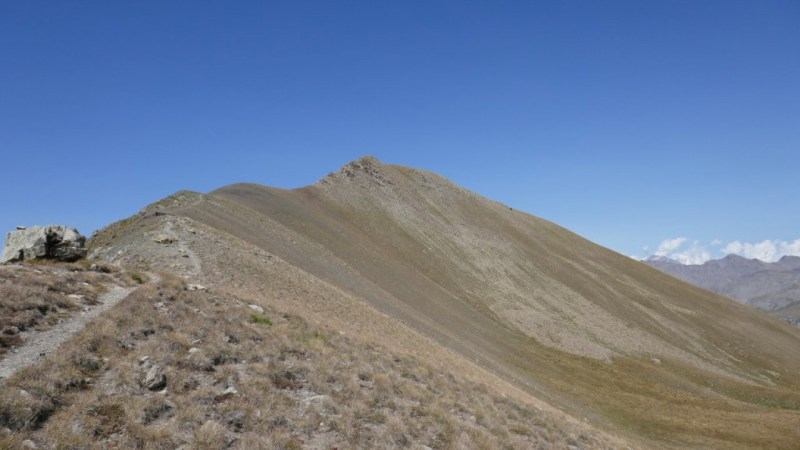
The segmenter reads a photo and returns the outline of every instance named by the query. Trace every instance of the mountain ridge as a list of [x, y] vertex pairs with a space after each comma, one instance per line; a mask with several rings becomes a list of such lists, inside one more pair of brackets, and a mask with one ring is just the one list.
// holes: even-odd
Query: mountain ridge
[[[310, 186], [289, 190], [249, 184], [229, 185], [206, 194], [181, 194], [100, 232], [91, 242], [95, 256], [151, 267], [164, 267], [191, 274], [194, 269], [179, 256], [159, 259], [160, 248], [146, 239], [171, 224], [201, 260], [197, 276], [223, 287], [263, 297], [263, 301], [299, 309], [321, 320], [333, 321], [346, 329], [365, 329], [356, 308], [342, 306], [350, 301], [376, 309], [389, 322], [425, 336], [433, 345], [490, 371], [515, 387], [580, 417], [587, 417], [594, 426], [644, 442], [649, 447], [699, 446], [726, 447], [791, 446], [800, 405], [800, 334], [797, 330], [720, 296], [689, 285], [620, 254], [594, 244], [557, 225], [476, 195], [431, 172], [384, 164], [370, 157], [352, 162]], [[309, 285], [324, 290], [329, 298], [350, 298], [336, 307], [321, 299]], [[764, 411], [756, 399], [765, 399], [782, 406]], [[190, 230], [214, 237], [204, 245]], [[755, 423], [767, 423], [768, 436], [756, 431]]]

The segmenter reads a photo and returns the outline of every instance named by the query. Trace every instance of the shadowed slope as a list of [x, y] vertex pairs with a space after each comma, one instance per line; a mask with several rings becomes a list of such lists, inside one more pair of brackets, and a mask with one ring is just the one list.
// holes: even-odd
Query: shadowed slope
[[472, 194], [431, 173], [403, 167], [383, 165], [367, 157], [350, 164], [312, 186], [291, 191], [246, 184], [227, 186], [188, 205], [169, 210], [252, 244], [275, 255], [307, 273], [365, 301], [526, 390], [592, 422], [670, 446], [759, 447], [792, 447], [800, 437], [796, 424], [800, 421], [800, 334], [798, 330], [714, 294], [698, 289], [594, 244], [558, 226]]

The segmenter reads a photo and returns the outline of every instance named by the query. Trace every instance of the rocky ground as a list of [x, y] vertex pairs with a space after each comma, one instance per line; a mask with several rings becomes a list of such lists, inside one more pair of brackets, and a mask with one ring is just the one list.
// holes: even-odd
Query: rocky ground
[[458, 374], [442, 371], [415, 357], [355, 340], [330, 327], [312, 325], [301, 317], [248, 301], [226, 292], [186, 282], [179, 276], [164, 274], [158, 279], [151, 278], [126, 298], [92, 320], [55, 351], [12, 375], [0, 387], [0, 448], [194, 448], [198, 449], [325, 448], [615, 448], [616, 444], [582, 424], [508, 398], [487, 386], [462, 379]]

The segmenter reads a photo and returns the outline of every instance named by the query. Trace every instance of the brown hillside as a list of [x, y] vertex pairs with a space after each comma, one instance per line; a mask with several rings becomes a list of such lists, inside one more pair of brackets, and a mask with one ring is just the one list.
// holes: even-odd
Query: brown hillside
[[[608, 432], [624, 434], [648, 447], [793, 448], [800, 437], [800, 330], [709, 292], [691, 286], [584, 239], [556, 225], [477, 196], [430, 172], [384, 164], [366, 157], [306, 188], [283, 190], [248, 184], [230, 185], [206, 195], [182, 193], [149, 207], [136, 217], [113, 225], [92, 239], [93, 255], [148, 266], [157, 266], [216, 283], [218, 287], [299, 311], [344, 330], [434, 359], [444, 358], [468, 372], [472, 362], [505, 381], [509, 395], [533, 395]], [[171, 247], [154, 242], [153, 237], [166, 232], [180, 237]]]

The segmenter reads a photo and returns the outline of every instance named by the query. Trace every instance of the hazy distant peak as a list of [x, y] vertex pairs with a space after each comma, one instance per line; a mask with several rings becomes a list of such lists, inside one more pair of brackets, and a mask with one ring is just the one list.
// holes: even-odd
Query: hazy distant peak
[[748, 258], [735, 254], [729, 254], [720, 259], [708, 261], [706, 264], [711, 265], [715, 265], [723, 267], [740, 268], [749, 268], [749, 270], [761, 270], [762, 268], [773, 267], [773, 263], [769, 263], [756, 258]]
[[682, 263], [677, 260], [668, 257], [663, 255], [652, 255], [644, 260], [647, 262], [659, 262], [663, 263], [682, 264]]
[[732, 261], [746, 261], [751, 260], [740, 255], [731, 253], [722, 258], [721, 259], [721, 260]]

